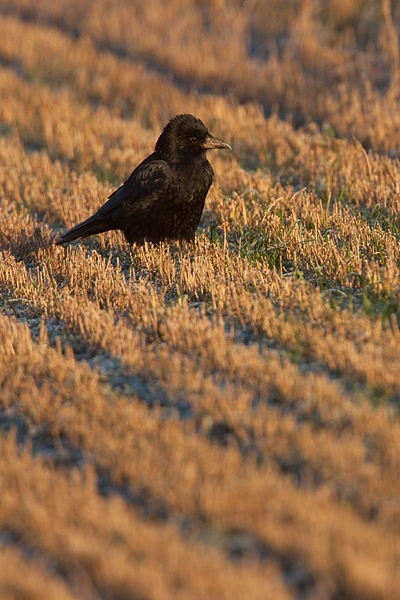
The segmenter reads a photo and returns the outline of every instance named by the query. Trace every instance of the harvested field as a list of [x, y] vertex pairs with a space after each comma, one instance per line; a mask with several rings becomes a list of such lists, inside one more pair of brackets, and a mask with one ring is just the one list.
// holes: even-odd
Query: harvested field
[[[400, 109], [400, 6], [388, 0], [233, 0], [147, 1], [105, 0], [0, 0], [0, 599], [143, 600], [147, 599], [398, 600], [400, 585]], [[232, 144], [233, 153], [210, 152], [215, 175], [193, 248], [167, 243], [130, 248], [120, 232], [109, 232], [60, 248], [53, 244], [60, 233], [91, 215], [151, 150], [167, 119], [184, 111], [200, 116], [212, 133]]]

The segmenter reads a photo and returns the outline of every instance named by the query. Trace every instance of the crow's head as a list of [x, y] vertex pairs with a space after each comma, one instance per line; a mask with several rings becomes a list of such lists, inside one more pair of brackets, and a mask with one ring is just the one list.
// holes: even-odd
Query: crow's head
[[156, 151], [168, 160], [181, 160], [187, 157], [198, 155], [203, 153], [209, 149], [223, 148], [232, 149], [230, 145], [211, 135], [201, 120], [189, 114], [182, 114], [174, 117], [165, 127], [156, 144]]

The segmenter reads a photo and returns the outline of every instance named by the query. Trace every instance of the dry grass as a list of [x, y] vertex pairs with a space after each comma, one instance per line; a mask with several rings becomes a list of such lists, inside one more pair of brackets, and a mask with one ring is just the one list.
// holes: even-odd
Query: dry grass
[[[400, 585], [400, 424], [399, 235], [399, 9], [386, 1], [194, 1], [98, 2], [0, 0], [0, 596], [5, 598], [158, 599], [170, 598], [397, 599]], [[234, 156], [212, 155], [216, 176], [193, 248], [165, 244], [131, 249], [115, 231], [63, 249], [52, 245], [55, 235], [92, 212], [153, 146], [161, 127], [172, 114], [185, 111], [201, 116], [213, 132], [233, 144]]]

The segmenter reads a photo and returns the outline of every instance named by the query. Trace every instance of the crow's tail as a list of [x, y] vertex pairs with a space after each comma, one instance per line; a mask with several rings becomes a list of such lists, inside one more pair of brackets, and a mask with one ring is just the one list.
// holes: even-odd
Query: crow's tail
[[72, 228], [57, 240], [56, 245], [61, 245], [72, 241], [78, 238], [84, 238], [96, 234], [101, 233], [114, 228], [113, 224], [110, 224], [109, 219], [100, 219], [97, 217], [93, 216]]

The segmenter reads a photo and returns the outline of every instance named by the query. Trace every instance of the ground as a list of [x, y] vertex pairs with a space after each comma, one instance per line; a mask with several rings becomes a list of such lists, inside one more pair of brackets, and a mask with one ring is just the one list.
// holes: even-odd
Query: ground
[[[399, 329], [400, 145], [399, 6], [386, 0], [197, 1], [123, 0], [0, 0], [0, 594], [2, 599], [201, 599], [397, 600], [400, 587], [400, 333]], [[231, 143], [234, 153], [210, 152], [215, 175], [194, 245], [128, 246], [119, 232], [110, 232], [59, 249], [53, 243], [60, 233], [92, 214], [152, 149], [163, 126], [174, 114], [189, 111], [202, 119], [213, 134]]]

